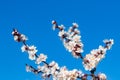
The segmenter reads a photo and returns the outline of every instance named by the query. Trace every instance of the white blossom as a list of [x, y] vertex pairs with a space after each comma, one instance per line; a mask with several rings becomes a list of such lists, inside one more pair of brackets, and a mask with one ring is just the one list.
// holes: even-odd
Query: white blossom
[[48, 65], [51, 66], [53, 68], [58, 69], [59, 69], [59, 68], [58, 64], [54, 61], [53, 61]]
[[56, 24], [56, 21], [54, 20], [52, 20], [52, 24]]
[[[80, 35], [79, 36], [80, 32], [77, 28], [78, 28], [78, 24], [77, 23], [73, 23], [73, 26], [68, 29], [68, 31], [66, 31], [64, 30], [64, 26], [62, 25], [58, 26], [60, 30], [58, 34], [59, 37], [62, 38], [63, 43], [65, 48], [70, 52], [72, 53], [72, 54], [75, 58], [79, 58], [80, 57], [79, 53], [80, 55], [83, 51], [83, 44], [81, 40], [81, 36]], [[52, 23], [55, 23], [53, 20]]]
[[36, 50], [36, 48], [33, 44], [32, 46], [28, 46], [28, 53], [30, 54], [34, 54], [39, 50]]
[[62, 24], [58, 27], [64, 30], [65, 28], [63, 24]]
[[80, 56], [76, 55], [76, 51], [78, 53], [82, 53], [83, 51], [82, 47], [83, 49], [83, 45], [80, 41], [80, 36], [76, 36], [78, 35], [74, 36], [71, 40], [72, 41], [66, 42], [65, 41], [63, 42], [66, 49], [70, 52], [72, 52], [72, 55], [77, 58]]
[[27, 65], [26, 66], [26, 70], [27, 72], [31, 72], [31, 67]]
[[38, 69], [38, 70], [43, 72], [47, 72], [48, 68], [48, 66], [46, 65], [40, 66], [39, 64]]
[[56, 26], [57, 28], [56, 21], [53, 20], [52, 22], [53, 26], [52, 29], [55, 30]]
[[72, 22], [73, 26], [78, 27], [78, 24], [77, 23], [73, 23]]
[[54, 76], [54, 80], [76, 80], [78, 76], [81, 77], [82, 76], [82, 72], [77, 70], [78, 69], [69, 70], [71, 71], [67, 70], [68, 69], [64, 66], [62, 67], [61, 67], [59, 72], [58, 72], [56, 76]]
[[22, 52], [26, 52], [24, 51], [28, 52], [29, 56], [30, 61], [31, 60], [35, 60], [36, 56], [35, 55], [37, 51], [35, 46], [34, 45], [30, 46], [24, 45], [21, 47]]
[[102, 41], [105, 43], [111, 42], [110, 43], [110, 44], [114, 44], [114, 40], [112, 39], [108, 39], [110, 40], [106, 39]]
[[105, 74], [103, 73], [99, 73], [98, 76], [99, 79], [102, 80], [106, 80], [107, 78]]
[[106, 48], [109, 49], [110, 49], [113, 44], [114, 44], [114, 40], [112, 39], [108, 39], [110, 40], [106, 39], [102, 41], [106, 44]]
[[28, 47], [29, 51], [28, 49], [29, 59], [31, 60], [35, 60], [36, 56], [35, 58], [35, 55], [37, 51], [35, 46], [33, 45]]
[[27, 48], [27, 46], [23, 45], [21, 48], [22, 52], [28, 51], [26, 50]]
[[47, 67], [49, 66], [45, 64], [45, 65], [37, 67], [39, 68], [37, 69], [43, 73], [42, 76], [43, 78], [47, 78], [50, 73], [50, 69]]
[[83, 72], [80, 70], [77, 71], [79, 77], [82, 77], [83, 76]]
[[35, 60], [36, 59], [35, 54], [29, 54], [29, 59], [31, 60]]
[[70, 27], [68, 30], [69, 35], [72, 31], [72, 28], [74, 27]]
[[[111, 48], [114, 43], [113, 39], [107, 39], [103, 41], [106, 44], [105, 47], [101, 46], [100, 45], [98, 49], [94, 49], [88, 54], [83, 58], [84, 57], [80, 54], [83, 52], [83, 44], [81, 40], [80, 31], [76, 28], [78, 28], [78, 24], [77, 23], [73, 23], [73, 26], [69, 28], [69, 30], [67, 32], [63, 29], [65, 29], [63, 25], [58, 26], [56, 22], [57, 21], [52, 21], [53, 27], [53, 29], [57, 28], [61, 31], [58, 34], [59, 37], [62, 38], [63, 43], [65, 48], [70, 52], [72, 53], [72, 54], [75, 58], [79, 58], [80, 57], [83, 61], [83, 65], [85, 69], [85, 70], [89, 70], [92, 73], [90, 74], [83, 74], [83, 72], [79, 70], [76, 69], [70, 70], [67, 69], [66, 66], [60, 67], [59, 66], [55, 61], [53, 61], [49, 63], [46, 62], [47, 57], [48, 56], [42, 53], [39, 55], [36, 54], [38, 50], [36, 48], [34, 45], [30, 46], [26, 45], [25, 40], [26, 42], [27, 38], [24, 34], [20, 34], [17, 30], [14, 30], [12, 33], [14, 37], [14, 40], [20, 42], [20, 41], [23, 42], [24, 45], [21, 48], [22, 52], [27, 52], [30, 60], [35, 60], [35, 63], [40, 65], [37, 66], [37, 69], [33, 68], [32, 66], [26, 65], [26, 71], [28, 72], [32, 72], [37, 73], [41, 72], [44, 79], [48, 78], [52, 75], [53, 80], [77, 80], [77, 78], [80, 78], [81, 80], [85, 80], [89, 77], [87, 76], [91, 76], [93, 80], [93, 76], [96, 79], [102, 80], [106, 80], [107, 77], [106, 76], [104, 73], [99, 73], [98, 75], [92, 74], [95, 72], [92, 72], [96, 67], [100, 61], [104, 58], [107, 50]], [[43, 62], [43, 64], [41, 64], [39, 63]]]
[[79, 43], [80, 41], [81, 36], [77, 35], [75, 35], [74, 37], [73, 35], [73, 40], [74, 42]]
[[22, 35], [20, 36], [22, 41], [25, 41], [29, 39], [23, 34], [20, 34]]
[[62, 31], [59, 32], [58, 36], [61, 37], [66, 33], [63, 29]]
[[106, 52], [106, 48], [105, 48], [101, 46], [98, 47], [100, 48], [92, 50], [91, 53], [86, 55], [84, 59], [83, 64], [86, 70], [90, 70], [89, 71], [96, 67], [99, 62], [105, 57]]
[[66, 50], [67, 48], [69, 52], [73, 52], [71, 51], [74, 50], [74, 47], [76, 43], [72, 41], [71, 41], [67, 43], [65, 41], [64, 45], [66, 48]]
[[27, 53], [28, 51], [30, 61], [31, 60], [35, 60], [36, 56], [35, 55], [38, 50], [35, 49], [37, 48], [33, 45], [31, 46], [25, 45], [24, 44], [21, 48], [22, 52], [26, 51]]
[[14, 31], [12, 33], [13, 37], [14, 35], [14, 40], [20, 42], [21, 41], [25, 41], [29, 39], [23, 34], [20, 34], [15, 28]]
[[54, 24], [52, 28], [54, 31], [56, 29], [56, 25]]
[[15, 42], [16, 41], [17, 41], [19, 37], [16, 35], [14, 37]]
[[18, 31], [15, 29], [16, 30], [12, 31], [12, 35], [14, 35], [16, 32], [18, 35]]
[[42, 61], [46, 61], [47, 57], [47, 56], [41, 53], [36, 60], [36, 64], [40, 64]]
[[54, 61], [53, 61], [49, 64], [50, 68], [49, 67], [50, 71], [50, 75], [51, 74], [54, 76], [52, 77], [56, 77], [59, 72], [56, 70], [60, 70], [59, 69], [58, 63], [57, 63]]

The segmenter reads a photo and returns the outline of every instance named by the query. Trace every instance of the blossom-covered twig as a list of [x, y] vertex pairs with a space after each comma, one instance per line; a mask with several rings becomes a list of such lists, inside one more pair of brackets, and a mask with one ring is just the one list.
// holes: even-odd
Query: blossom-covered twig
[[102, 58], [104, 58], [106, 51], [107, 50], [109, 50], [113, 44], [113, 42], [114, 44], [113, 39], [107, 40], [108, 39], [104, 40], [105, 45], [106, 44], [103, 48], [103, 46], [99, 46], [99, 49], [96, 49], [92, 50], [90, 54], [87, 54], [84, 58], [81, 54], [83, 51], [83, 42], [82, 44], [80, 37], [81, 39], [80, 32], [77, 28], [78, 28], [78, 24], [77, 23], [73, 23], [73, 26], [68, 29], [70, 30], [66, 31], [65, 32], [64, 27], [63, 25], [59, 26], [58, 26], [57, 22], [53, 20], [52, 22], [53, 26], [53, 30], [58, 29], [59, 29], [59, 33], [58, 35], [62, 40], [65, 47], [69, 52], [72, 52], [72, 54], [74, 57], [83, 59], [83, 64], [86, 70], [88, 70], [92, 72], [93, 74], [96, 69], [97, 64], [99, 63]]
[[[27, 64], [26, 65], [26, 71], [28, 72], [32, 72], [36, 74], [41, 73], [42, 73], [42, 77], [45, 78], [50, 78], [48, 77], [52, 76], [54, 80], [65, 80], [63, 79], [72, 80], [76, 80], [77, 78], [80, 79], [84, 78], [84, 75], [81, 70], [74, 69], [69, 71], [65, 66], [60, 68], [56, 62], [54, 61], [53, 61], [50, 63], [48, 63], [46, 62], [47, 56], [42, 53], [39, 55], [36, 54], [38, 50], [36, 50], [36, 47], [34, 45], [30, 46], [27, 45], [26, 42], [27, 39], [25, 35], [24, 36], [24, 38], [21, 36], [22, 34], [17, 31], [17, 29], [14, 29], [12, 33], [14, 37], [14, 40], [18, 42], [22, 42], [23, 44], [23, 46], [21, 48], [22, 52], [27, 52], [29, 56], [30, 61], [31, 60], [35, 60], [35, 63], [38, 64], [37, 69], [36, 69], [31, 66]], [[40, 64], [42, 63], [44, 63], [41, 67]]]
[[[67, 66], [59, 67], [59, 64], [54, 61], [53, 61], [49, 63], [46, 62], [47, 57], [48, 56], [42, 53], [38, 55], [37, 54], [38, 51], [34, 45], [30, 45], [30, 47], [25, 41], [29, 39], [23, 34], [19, 33], [17, 29], [13, 29], [12, 35], [14, 36], [14, 40], [18, 42], [22, 42], [23, 44], [23, 46], [21, 48], [22, 52], [27, 52], [29, 56], [29, 59], [35, 61], [36, 66], [37, 64], [37, 69], [33, 67], [30, 65], [26, 64], [26, 71], [28, 72], [32, 72], [36, 74], [37, 74], [41, 73], [43, 78], [50, 78], [51, 75], [53, 79], [54, 80], [78, 80], [76, 79], [84, 80], [88, 80], [88, 76], [91, 76], [91, 79], [94, 80], [106, 80], [107, 78], [105, 74], [101, 73], [95, 74], [97, 64], [104, 58], [106, 51], [110, 49], [113, 44], [114, 43], [112, 39], [108, 40], [104, 40], [105, 45], [106, 44], [103, 48], [103, 46], [99, 46], [99, 48], [91, 51], [89, 55], [88, 53], [84, 58], [81, 53], [83, 52], [83, 43], [81, 41], [80, 31], [76, 28], [78, 28], [78, 25], [75, 23], [73, 23], [73, 26], [68, 29], [70, 30], [66, 31], [65, 32], [64, 27], [63, 25], [59, 26], [58, 25], [56, 22], [57, 21], [52, 21], [53, 27], [53, 29], [58, 29], [60, 30], [58, 35], [62, 40], [65, 47], [68, 51], [72, 53], [72, 55], [76, 58], [81, 58], [83, 61], [83, 63], [85, 70], [89, 70], [91, 72], [88, 74], [84, 73], [80, 70], [75, 69], [71, 70], [69, 70], [65, 67]], [[45, 64], [42, 64], [43, 63]]]
[[104, 48], [103, 46], [99, 46], [99, 48], [97, 49], [93, 49], [90, 53], [86, 55], [83, 61], [84, 68], [87, 70], [91, 71], [91, 70], [96, 68], [97, 64], [105, 57], [106, 51], [110, 49], [114, 42], [113, 43], [113, 39], [107, 40], [107, 39], [103, 41], [105, 44]]
[[83, 52], [83, 44], [81, 40], [80, 31], [78, 29], [78, 24], [77, 23], [73, 23], [72, 27], [69, 28], [67, 32], [66, 30], [65, 32], [64, 27], [63, 25], [58, 26], [57, 22], [54, 20], [52, 22], [53, 26], [53, 30], [58, 29], [59, 29], [59, 31], [58, 35], [62, 40], [65, 47], [68, 51], [72, 53], [72, 54], [75, 58], [79, 58], [83, 59], [83, 57], [81, 53]]

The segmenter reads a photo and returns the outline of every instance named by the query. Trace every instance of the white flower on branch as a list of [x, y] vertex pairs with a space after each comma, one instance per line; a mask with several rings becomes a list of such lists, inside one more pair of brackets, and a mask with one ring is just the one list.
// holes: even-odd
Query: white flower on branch
[[28, 50], [28, 47], [24, 45], [21, 47], [22, 52], [24, 52]]
[[47, 65], [43, 65], [43, 66], [38, 65], [38, 67], [37, 65], [38, 71], [42, 71], [44, 73], [48, 71], [48, 66]]
[[42, 61], [46, 61], [47, 57], [47, 56], [41, 53], [37, 58], [36, 60], [36, 64], [40, 64]]
[[59, 37], [63, 38], [67, 36], [67, 33], [63, 30], [61, 31], [60, 31], [58, 35]]
[[55, 20], [52, 21], [53, 26], [52, 29], [54, 30], [58, 27]]
[[31, 46], [29, 46], [28, 49], [29, 59], [31, 60], [35, 60], [36, 56], [35, 58], [35, 55], [37, 51], [35, 46], [33, 45]]
[[29, 59], [31, 60], [35, 60], [36, 58], [35, 54], [31, 53], [33, 54], [29, 54]]
[[52, 22], [53, 26], [52, 28], [54, 31], [57, 26], [56, 25], [56, 21], [53, 20]]
[[58, 63], [55, 62], [55, 61], [51, 61], [53, 62], [50, 62], [49, 66], [50, 74], [54, 77], [52, 78], [56, 78], [59, 72], [59, 68]]
[[111, 39], [109, 40], [107, 42], [109, 41], [110, 42], [110, 45], [107, 45], [107, 48], [106, 47], [99, 46], [99, 48], [98, 49], [95, 49], [91, 51], [90, 54], [88, 54], [85, 57], [83, 61], [84, 68], [87, 70], [91, 71], [93, 68], [95, 68], [99, 62], [105, 57], [106, 51], [108, 49], [108, 47], [111, 48], [112, 45], [111, 43], [113, 43], [113, 39], [112, 42], [110, 42], [111, 41]]
[[66, 79], [66, 75], [68, 72], [67, 73], [67, 68], [65, 66], [60, 68], [60, 72], [58, 73], [56, 78], [59, 80], [61, 80]]
[[80, 31], [76, 28], [78, 28], [78, 24], [77, 23], [73, 23], [72, 27], [69, 28], [68, 31], [65, 31], [65, 29], [63, 25], [58, 26], [56, 22], [57, 21], [52, 21], [53, 26], [53, 30], [58, 29], [59, 29], [59, 31], [58, 35], [61, 39], [63, 42], [64, 47], [70, 52], [71, 52], [74, 57], [77, 58], [81, 58], [83, 61], [83, 65], [85, 69], [85, 70], [89, 70], [92, 73], [88, 74], [85, 74], [81, 71], [76, 69], [70, 70], [67, 69], [66, 66], [60, 67], [59, 66], [55, 61], [53, 61], [49, 63], [46, 62], [47, 57], [48, 56], [42, 53], [39, 55], [36, 54], [38, 50], [36, 48], [34, 45], [30, 46], [27, 45], [26, 42], [27, 39], [25, 35], [24, 34], [20, 34], [16, 29], [13, 30], [12, 35], [14, 36], [14, 40], [18, 42], [22, 42], [23, 44], [23, 46], [21, 48], [22, 52], [27, 52], [30, 60], [34, 60], [37, 65], [37, 69], [33, 68], [33, 67], [26, 64], [26, 71], [28, 72], [32, 72], [36, 74], [41, 73], [42, 77], [45, 79], [50, 78], [51, 75], [53, 79], [54, 80], [75, 80], [79, 79], [83, 80], [87, 80], [89, 75], [91, 78], [91, 80], [106, 80], [106, 75], [102, 73], [100, 73], [97, 75], [95, 75], [96, 67], [101, 60], [105, 57], [106, 51], [110, 49], [114, 43], [113, 39], [107, 39], [103, 41], [105, 44], [105, 46], [99, 46], [99, 48], [98, 49], [94, 49], [88, 54], [84, 57], [80, 54], [83, 52], [83, 44], [81, 40]]
[[15, 28], [12, 33], [13, 37], [14, 35], [14, 40], [20, 42], [21, 41], [25, 41], [29, 39], [23, 34], [20, 34]]
[[77, 35], [75, 35], [74, 37], [73, 35], [73, 40], [74, 42], [79, 43], [80, 41], [81, 36]]
[[28, 53], [31, 54], [35, 54], [38, 50], [35, 49], [37, 48], [33, 45], [31, 46], [29, 46], [28, 49]]
[[19, 34], [17, 30], [18, 29], [14, 29], [13, 28], [12, 35]]
[[103, 73], [99, 73], [98, 76], [99, 80], [106, 80], [107, 78], [105, 74]]
[[106, 48], [109, 49], [110, 49], [113, 44], [114, 44], [114, 40], [113, 39], [107, 40], [109, 39], [106, 39], [102, 41], [106, 44]]
[[44, 78], [49, 78], [51, 76], [49, 76], [50, 74], [50, 70], [48, 66], [49, 65], [44, 64], [43, 66], [38, 66], [38, 71], [41, 71], [43, 73], [42, 76]]
[[[78, 28], [78, 24], [77, 23], [73, 23], [73, 26], [68, 29], [70, 30], [66, 31], [68, 32], [64, 31], [64, 26], [58, 26], [54, 28], [58, 28], [60, 30], [58, 34], [59, 37], [62, 38], [63, 43], [66, 49], [70, 52], [71, 52], [74, 57], [77, 58], [81, 57], [82, 59], [81, 54], [83, 51], [83, 43], [82, 43], [80, 38], [81, 38], [80, 34], [79, 36], [80, 32], [77, 28]], [[58, 24], [54, 21], [52, 21], [53, 25]]]
[[29, 39], [23, 34], [20, 34], [22, 35], [20, 36], [22, 41], [25, 41]]
[[79, 25], [76, 23], [72, 23], [73, 25], [73, 27], [77, 28]]
[[79, 70], [75, 69], [69, 71], [65, 66], [60, 68], [59, 67], [57, 63], [53, 61], [48, 65], [50, 66], [45, 65], [41, 66], [38, 66], [38, 71], [41, 71], [43, 73], [42, 76], [44, 78], [49, 78], [50, 74], [51, 75], [53, 76], [53, 80], [65, 80], [63, 79], [70, 80], [76, 80], [78, 77], [82, 77], [83, 75], [82, 71], [77, 71]]
[[53, 78], [56, 80], [65, 80], [63, 79], [68, 80], [76, 80], [77, 78], [82, 76], [82, 72], [77, 70], [78, 69], [75, 69], [68, 71], [66, 67], [64, 66], [65, 67], [61, 67], [59, 72], [56, 77]]
[[31, 72], [31, 67], [28, 65], [26, 65], [26, 70], [27, 72]]
[[39, 71], [43, 72], [42, 77], [45, 78], [49, 77], [49, 75], [53, 75], [51, 76], [55, 77], [59, 71], [57, 71], [59, 68], [58, 64], [54, 61], [51, 62], [51, 63], [47, 65], [45, 64], [42, 66], [38, 66], [38, 71]]
[[22, 52], [26, 51], [27, 53], [28, 51], [29, 57], [30, 60], [35, 60], [36, 56], [35, 55], [38, 50], [35, 49], [37, 48], [33, 45], [31, 46], [23, 45], [21, 48]]
[[76, 80], [78, 76], [79, 75], [77, 70], [75, 69], [71, 70], [73, 71], [69, 71], [67, 77], [68, 75], [68, 80], [72, 80], [70, 79], [75, 80]]
[[14, 40], [17, 41], [18, 41], [18, 36], [14, 36]]
[[68, 49], [69, 52], [72, 52], [74, 50], [75, 42], [71, 41], [69, 41], [69, 43], [64, 42], [64, 47], [65, 45], [66, 49]]

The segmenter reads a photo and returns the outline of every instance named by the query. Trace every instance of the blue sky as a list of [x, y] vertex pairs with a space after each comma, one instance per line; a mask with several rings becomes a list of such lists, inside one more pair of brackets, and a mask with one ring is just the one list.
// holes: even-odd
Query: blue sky
[[29, 39], [27, 43], [31, 45], [35, 45], [39, 51], [38, 50], [38, 54], [40, 53], [44, 53], [49, 56], [48, 57], [47, 62], [54, 60], [59, 63], [60, 67], [66, 65], [68, 69], [74, 69], [74, 68], [82, 70], [83, 72], [87, 72], [83, 68], [81, 60], [78, 60], [72, 57], [72, 55], [67, 51], [65, 49], [62, 43], [57, 35], [57, 31], [52, 31], [52, 26], [51, 22], [52, 20], [56, 20], [59, 24], [63, 24], [67, 27], [65, 28], [68, 29], [70, 25], [71, 26], [73, 22], [77, 22], [80, 26], [79, 29], [81, 32], [82, 40], [84, 44], [84, 51], [83, 55], [84, 55], [88, 53], [93, 49], [97, 49], [99, 45], [104, 45], [102, 41], [107, 38], [113, 38], [115, 42], [111, 50], [107, 51], [107, 53], [106, 58], [102, 60], [99, 64], [97, 68], [97, 72], [102, 72], [106, 74], [108, 78], [108, 80], [118, 80], [118, 77], [120, 65], [119, 61], [120, 53], [120, 6], [120, 2], [117, 0], [63, 0], [0, 0], [0, 35], [1, 33], [0, 42], [0, 51], [1, 49], [0, 58], [0, 76], [1, 80], [39, 80], [40, 76], [35, 75], [31, 73], [27, 73], [25, 70], [25, 63], [31, 64], [31, 65], [35, 66], [33, 62], [29, 60], [27, 55], [26, 54], [21, 52], [21, 48], [22, 44], [14, 42], [13, 38], [11, 34], [13, 28], [17, 28], [21, 33], [23, 33], [28, 36]]

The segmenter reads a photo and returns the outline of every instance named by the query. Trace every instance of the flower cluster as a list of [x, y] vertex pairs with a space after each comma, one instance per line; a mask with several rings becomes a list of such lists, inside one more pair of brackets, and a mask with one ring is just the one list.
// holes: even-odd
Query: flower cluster
[[76, 58], [77, 58], [81, 57], [82, 59], [81, 53], [83, 52], [83, 43], [81, 42], [81, 38], [80, 33], [78, 29], [78, 24], [77, 23], [73, 23], [73, 26], [68, 29], [68, 31], [66, 31], [64, 30], [64, 26], [62, 25], [58, 26], [56, 22], [57, 21], [52, 21], [53, 26], [53, 30], [58, 29], [59, 29], [59, 31], [58, 35], [62, 40], [65, 47], [69, 52], [72, 52], [72, 55]]
[[23, 44], [23, 46], [21, 48], [22, 52], [27, 52], [30, 60], [34, 60], [36, 65], [37, 65], [37, 69], [27, 64], [26, 65], [26, 71], [28, 72], [32, 72], [36, 74], [37, 74], [41, 73], [42, 77], [42, 78], [46, 79], [51, 77], [49, 76], [52, 76], [53, 80], [78, 80], [78, 79], [82, 80], [86, 80], [90, 79], [90, 78], [87, 77], [90, 76], [92, 80], [106, 80], [107, 78], [105, 74], [104, 73], [100, 73], [96, 75], [95, 76], [96, 67], [101, 60], [105, 57], [106, 51], [110, 49], [114, 43], [113, 39], [107, 39], [103, 41], [105, 44], [105, 46], [99, 46], [99, 48], [98, 49], [94, 49], [88, 54], [84, 57], [80, 54], [83, 52], [83, 43], [81, 41], [80, 31], [78, 29], [78, 24], [74, 23], [73, 22], [73, 26], [68, 29], [68, 31], [63, 30], [65, 29], [63, 25], [58, 26], [56, 22], [57, 21], [52, 21], [53, 26], [53, 30], [58, 29], [59, 29], [59, 31], [58, 35], [61, 39], [62, 40], [65, 47], [68, 51], [72, 53], [72, 55], [76, 58], [81, 58], [83, 61], [83, 65], [85, 69], [86, 70], [90, 71], [90, 74], [83, 73], [81, 70], [73, 69], [74, 70], [69, 70], [65, 67], [67, 66], [59, 67], [59, 64], [54, 61], [53, 61], [49, 63], [46, 62], [47, 57], [48, 56], [42, 53], [38, 55], [37, 54], [38, 51], [34, 45], [29, 46], [29, 45], [26, 44], [27, 37], [23, 34], [19, 33], [16, 29], [13, 29], [12, 35], [13, 35], [15, 41], [24, 43]]
[[105, 74], [103, 73], [99, 73], [98, 76], [99, 80], [106, 80], [107, 78]]
[[26, 36], [24, 34], [20, 34], [16, 29], [13, 29], [12, 35], [14, 35], [14, 40], [18, 42], [24, 41], [23, 42], [27, 40], [28, 40]]
[[22, 52], [26, 52], [24, 51], [28, 52], [29, 56], [30, 61], [31, 60], [35, 60], [36, 58], [36, 56], [35, 55], [37, 51], [35, 46], [34, 45], [30, 46], [26, 45], [23, 45], [21, 48]]
[[[12, 33], [15, 38], [16, 36], [19, 37], [19, 40], [17, 39], [13, 39], [16, 41], [20, 42], [20, 41], [23, 42], [23, 46], [21, 48], [22, 52], [27, 52], [29, 56], [30, 61], [31, 60], [35, 60], [35, 63], [38, 64], [37, 69], [33, 68], [33, 67], [28, 65], [27, 63], [26, 66], [26, 71], [29, 72], [34, 72], [35, 74], [42, 73], [42, 77], [45, 78], [49, 78], [52, 74], [53, 80], [65, 80], [63, 79], [70, 80], [76, 80], [78, 78], [82, 78], [83, 76], [82, 77], [83, 73], [82, 72], [75, 69], [74, 69], [70, 71], [66, 69], [68, 68], [64, 67], [61, 67], [61, 69], [58, 65], [58, 63], [57, 63], [54, 61], [53, 61], [50, 63], [48, 63], [46, 62], [47, 56], [42, 53], [39, 55], [37, 55], [37, 51], [38, 51], [34, 45], [30, 46], [28, 46], [25, 42], [26, 39], [23, 40], [23, 37], [18, 36], [18, 34], [21, 35], [15, 28]], [[40, 64], [43, 62], [45, 64]]]
[[[23, 46], [21, 48], [22, 52], [27, 52], [29, 56], [29, 59], [32, 60], [36, 60], [36, 63], [39, 64], [41, 62], [46, 60], [47, 56], [43, 54], [40, 54], [40, 56], [36, 56], [38, 55], [36, 54], [38, 50], [36, 48], [34, 45], [30, 46], [26, 45], [25, 41], [27, 40], [27, 39], [24, 34], [23, 34], [19, 33], [15, 28], [12, 33], [13, 37], [14, 35], [14, 40], [18, 42], [23, 42]], [[23, 36], [24, 35], [24, 38]]]
[[109, 50], [112, 46], [114, 44], [114, 40], [113, 39], [107, 40], [109, 39], [105, 39], [103, 42], [106, 44], [105, 48], [107, 48]]
[[46, 65], [40, 66], [38, 66], [37, 69], [33, 68], [32, 66], [26, 65], [26, 71], [29, 72], [35, 72], [33, 73], [37, 74], [41, 72], [42, 74], [42, 78], [46, 79], [50, 77], [51, 75], [53, 78], [53, 80], [73, 80], [80, 79], [84, 78], [84, 73], [83, 75], [82, 71], [75, 69], [69, 71], [65, 66], [64, 66], [60, 68], [59, 67], [57, 63], [53, 61], [49, 64], [49, 66], [45, 64]]
[[112, 39], [108, 40], [104, 40], [103, 42], [106, 44], [105, 47], [101, 46], [100, 45], [98, 49], [93, 49], [90, 53], [86, 55], [83, 61], [83, 64], [85, 69], [90, 71], [95, 68], [100, 61], [104, 58], [107, 50], [110, 49], [113, 44], [113, 40]]
[[47, 56], [42, 53], [41, 53], [36, 60], [36, 64], [40, 64], [42, 61], [46, 61], [47, 57]]
[[53, 80], [65, 80], [63, 79], [68, 80], [75, 80], [79, 77], [82, 77], [83, 73], [82, 72], [75, 69], [74, 69], [70, 71], [69, 72], [65, 66], [60, 68], [59, 67], [57, 63], [53, 61], [49, 64], [49, 68], [47, 65], [42, 66], [38, 66], [38, 70], [43, 72], [42, 77], [44, 78], [48, 78], [51, 74], [53, 76]]

